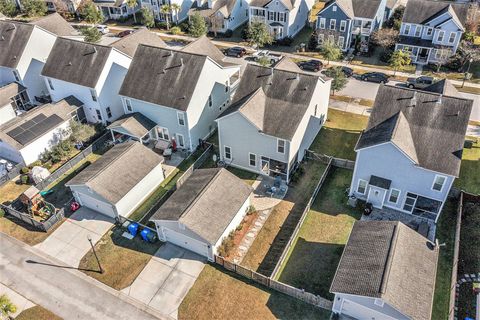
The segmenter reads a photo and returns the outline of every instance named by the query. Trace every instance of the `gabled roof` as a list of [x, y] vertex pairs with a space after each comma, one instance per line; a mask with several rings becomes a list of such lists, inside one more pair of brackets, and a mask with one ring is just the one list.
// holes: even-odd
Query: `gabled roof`
[[444, 13], [449, 12], [458, 25], [464, 27], [463, 23], [467, 20], [468, 4], [455, 3], [443, 1], [421, 0], [409, 0], [406, 5], [405, 11], [402, 20], [405, 23], [424, 24], [443, 14]]
[[194, 1], [188, 15], [190, 15], [197, 13], [204, 17], [209, 17], [218, 12], [222, 13], [224, 18], [230, 18], [230, 14], [231, 15], [237, 1], [238, 0], [214, 0], [209, 8], [209, 1], [204, 2], [201, 6], [198, 6], [197, 1]]
[[207, 36], [204, 35], [192, 42], [185, 46], [181, 51], [188, 53], [204, 55], [209, 57], [223, 67], [236, 66], [238, 65], [224, 61], [226, 56], [209, 40]]
[[[250, 6], [257, 7], [264, 7], [268, 5], [272, 0], [253, 0], [250, 2]], [[285, 6], [288, 10], [291, 10], [296, 7], [295, 6], [296, 0], [280, 0]]]
[[330, 289], [331, 293], [342, 293], [383, 299], [387, 303], [409, 318], [419, 320], [430, 320], [434, 295], [438, 254], [438, 247], [419, 234], [402, 223], [397, 221], [357, 221], [354, 225], [347, 244], [344, 249], [343, 253]]
[[332, 0], [326, 4], [324, 8], [317, 14], [319, 14], [329, 6], [332, 4], [337, 4], [342, 10], [346, 15], [353, 19], [354, 17], [363, 18], [373, 19], [377, 12], [382, 1], [380, 0]]
[[30, 24], [10, 21], [0, 21], [0, 67], [16, 68], [18, 63], [29, 40], [34, 27], [34, 26]]
[[473, 104], [472, 100], [453, 97], [422, 91], [390, 86], [380, 86], [366, 130], [361, 135], [357, 143], [356, 150], [381, 144], [390, 141], [405, 153], [419, 166], [431, 170], [454, 176], [458, 176], [460, 168], [464, 140], [469, 119]]
[[[290, 140], [293, 138], [298, 126], [308, 109], [310, 102], [319, 80], [318, 76], [302, 73], [298, 73], [248, 64], [245, 70], [230, 107], [220, 116], [220, 118], [235, 112], [239, 111], [253, 123], [263, 123], [261, 131], [266, 134], [283, 139]], [[263, 121], [259, 120], [262, 118], [263, 113]]]
[[143, 44], [152, 46], [163, 47], [167, 46], [163, 40], [159, 36], [152, 32], [147, 29], [142, 28], [129, 35], [126, 36], [110, 44], [113, 47], [126, 54], [132, 58], [139, 44]]
[[214, 168], [210, 169], [196, 169], [178, 190], [176, 190], [168, 200], [160, 207], [150, 220], [167, 220], [178, 221], [210, 243], [215, 245], [252, 192], [252, 188], [240, 179], [225, 169], [221, 168]]
[[157, 124], [139, 112], [133, 113], [124, 115], [112, 123], [106, 128], [111, 129], [116, 129], [120, 128], [134, 136], [140, 138], [144, 136], [150, 132]]
[[444, 95], [451, 96], [456, 96], [458, 95], [458, 91], [450, 81], [446, 79], [445, 79], [438, 81], [423, 89], [425, 91], [442, 94]]
[[41, 75], [91, 88], [95, 87], [97, 83], [112, 49], [112, 47], [95, 44], [64, 38], [57, 38], [50, 54], [44, 66]]
[[282, 57], [280, 61], [275, 65], [275, 69], [280, 70], [288, 71], [292, 72], [305, 73], [305, 71], [304, 71], [298, 67], [298, 65], [290, 59], [288, 57], [284, 56], [285, 57]]
[[21, 93], [21, 92], [26, 90], [26, 88], [20, 84], [16, 82], [11, 83], [4, 86], [0, 87], [0, 108], [10, 103], [12, 98]]
[[86, 186], [98, 194], [111, 203], [115, 204], [119, 201], [134, 187], [154, 169], [163, 162], [163, 157], [146, 147], [140, 142], [129, 141], [115, 145], [112, 149], [108, 150], [102, 157], [84, 169], [66, 184], [66, 186]]
[[59, 14], [56, 12], [43, 17], [42, 17], [29, 23], [38, 26], [48, 31], [53, 33], [58, 36], [72, 36], [77, 34], [76, 30]]

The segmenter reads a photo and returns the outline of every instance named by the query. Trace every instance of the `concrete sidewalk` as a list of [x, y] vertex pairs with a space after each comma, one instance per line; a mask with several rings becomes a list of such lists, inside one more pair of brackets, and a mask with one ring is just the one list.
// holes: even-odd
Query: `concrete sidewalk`
[[23, 311], [32, 307], [36, 306], [36, 304], [26, 298], [13, 290], [4, 285], [0, 283], [0, 296], [5, 294], [16, 307], [17, 309], [15, 313], [9, 315], [13, 318], [17, 316]]

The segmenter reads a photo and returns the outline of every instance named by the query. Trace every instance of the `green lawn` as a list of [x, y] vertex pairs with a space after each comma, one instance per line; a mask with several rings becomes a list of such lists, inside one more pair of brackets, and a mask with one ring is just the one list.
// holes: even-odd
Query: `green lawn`
[[206, 265], [183, 301], [179, 308], [178, 318], [188, 320], [193, 319], [204, 320], [226, 319], [230, 320], [259, 319], [266, 320], [273, 319], [326, 320], [330, 318], [330, 312], [325, 310], [316, 308], [299, 300], [248, 281], [243, 278], [215, 266]]
[[463, 152], [462, 161], [459, 179], [455, 179], [454, 186], [465, 191], [476, 194], [480, 194], [480, 174], [478, 174], [480, 171], [480, 138], [467, 137], [467, 140], [475, 141], [471, 148], [465, 148]]
[[[393, 68], [389, 66], [389, 64], [381, 60], [380, 58], [382, 54], [382, 49], [376, 47], [370, 56], [365, 56], [361, 55], [355, 56], [351, 62], [352, 65], [362, 67], [368, 67], [387, 70], [393, 71]], [[415, 73], [415, 65], [411, 64], [406, 66], [405, 66], [398, 70], [400, 72]]]
[[334, 296], [329, 293], [329, 289], [342, 253], [354, 223], [361, 217], [361, 210], [348, 206], [345, 190], [349, 185], [352, 177], [352, 171], [333, 167], [330, 172], [303, 224], [276, 278], [280, 281], [332, 300]]

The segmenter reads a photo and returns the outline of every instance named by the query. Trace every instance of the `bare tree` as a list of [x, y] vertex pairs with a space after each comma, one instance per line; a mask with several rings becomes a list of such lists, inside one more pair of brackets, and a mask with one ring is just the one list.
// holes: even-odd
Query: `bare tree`
[[399, 31], [394, 29], [383, 28], [376, 31], [371, 34], [371, 39], [373, 43], [385, 49], [388, 49], [393, 47], [397, 41], [398, 39]]
[[223, 28], [223, 16], [217, 13], [213, 13], [209, 18], [210, 25], [211, 29], [213, 32], [215, 37], [217, 37], [217, 33]]

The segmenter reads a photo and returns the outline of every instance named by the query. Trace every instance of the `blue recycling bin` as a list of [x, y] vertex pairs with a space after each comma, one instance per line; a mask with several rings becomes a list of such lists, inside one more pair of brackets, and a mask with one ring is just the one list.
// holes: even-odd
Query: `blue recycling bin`
[[146, 228], [142, 230], [140, 234], [143, 240], [147, 242], [152, 242], [152, 244], [155, 240], [155, 233], [150, 230]]
[[127, 228], [129, 233], [133, 236], [135, 237], [136, 236], [138, 232], [139, 224], [137, 223], [130, 223]]

